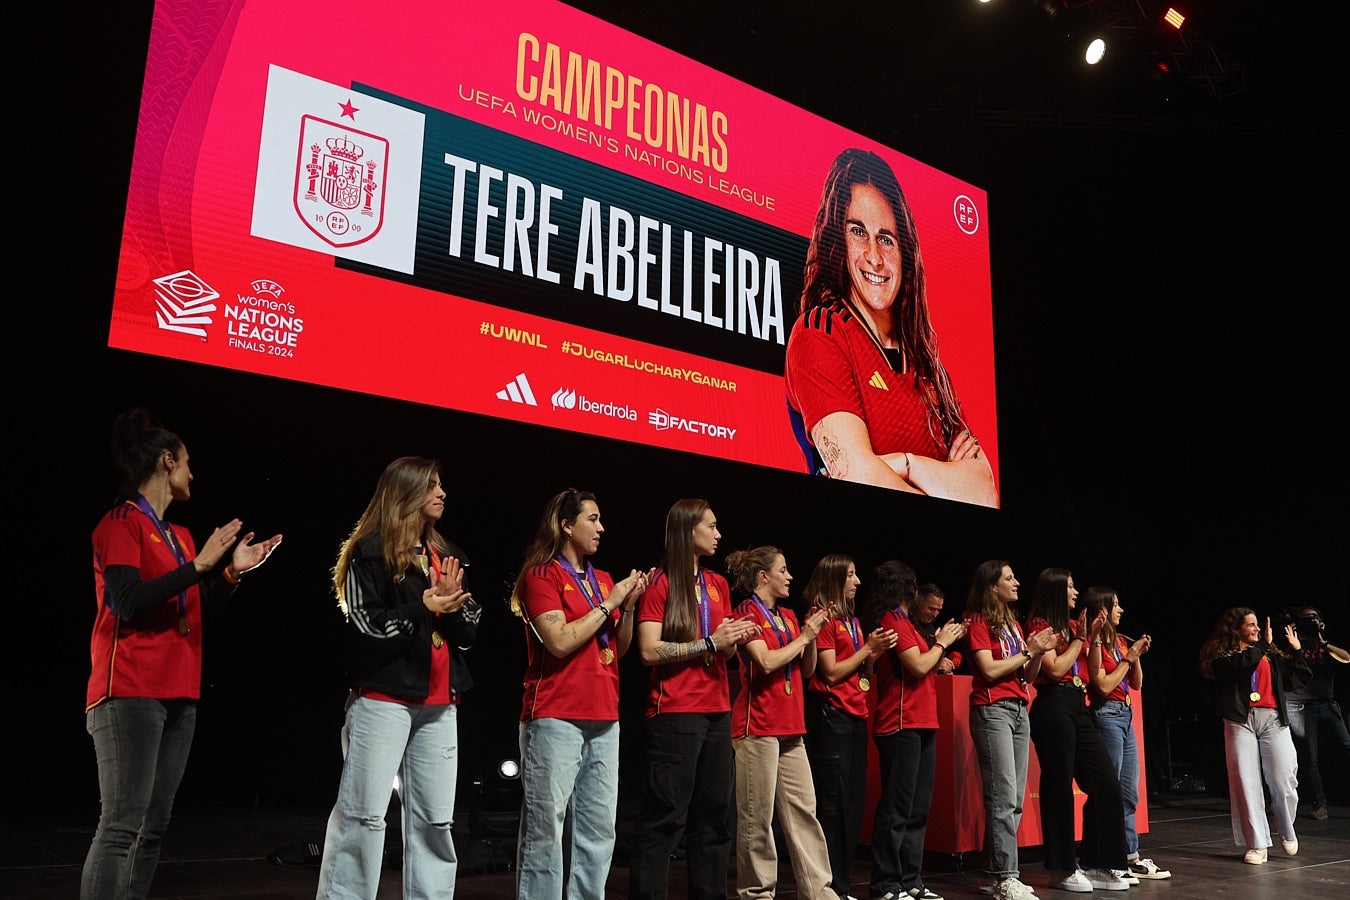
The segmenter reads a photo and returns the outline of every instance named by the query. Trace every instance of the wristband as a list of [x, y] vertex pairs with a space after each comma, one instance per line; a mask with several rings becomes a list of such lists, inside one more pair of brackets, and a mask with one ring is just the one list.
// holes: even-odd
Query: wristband
[[717, 648], [711, 634], [704, 639], [705, 646], [708, 653], [717, 653]]
[[1028, 661], [1034, 659], [1034, 655], [1032, 651], [1028, 648], [1024, 648], [1022, 653]]
[[944, 645], [939, 642], [935, 642], [935, 646], [939, 648], [942, 654], [946, 653], [948, 649], [947, 645]]
[[233, 585], [239, 584], [240, 580], [240, 575], [233, 569], [232, 564], [227, 564], [222, 573], [225, 581]]

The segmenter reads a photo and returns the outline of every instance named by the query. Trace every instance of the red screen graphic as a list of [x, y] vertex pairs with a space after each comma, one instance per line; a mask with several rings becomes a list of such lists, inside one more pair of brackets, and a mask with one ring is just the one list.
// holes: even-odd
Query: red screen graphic
[[[793, 428], [785, 369], [827, 175], [845, 150], [881, 160], [904, 193], [921, 253], [929, 324], [963, 426], [976, 436], [993, 486], [998, 460], [986, 194], [982, 190], [561, 3], [529, 0], [485, 13], [480, 5], [428, 1], [374, 14], [369, 4], [332, 0], [320, 7], [287, 0], [212, 3], [160, 0], [155, 8], [109, 339], [112, 347], [798, 472], [869, 481], [849, 450], [860, 424], [880, 457], [922, 491], [997, 507], [996, 488], [975, 495], [922, 479], [956, 442], [905, 418], [905, 378], [926, 372], [909, 350], [876, 362], [860, 336], [885, 339], [885, 320], [910, 322], [850, 295], [819, 326], [820, 352], [844, 354], [830, 362], [808, 353], [797, 377], [814, 380], [813, 402]], [[864, 267], [881, 294], [910, 275], [884, 261], [888, 232], [904, 225], [881, 217], [836, 228], [849, 274]], [[935, 444], [882, 446], [885, 426]], [[895, 260], [920, 252], [901, 241]], [[813, 431], [817, 420], [840, 426], [836, 432]]]

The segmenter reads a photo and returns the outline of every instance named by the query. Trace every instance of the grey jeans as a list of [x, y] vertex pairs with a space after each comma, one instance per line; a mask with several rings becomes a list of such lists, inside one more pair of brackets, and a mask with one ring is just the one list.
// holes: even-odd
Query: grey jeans
[[114, 897], [138, 900], [148, 895], [159, 859], [163, 837], [171, 815], [174, 798], [183, 777], [195, 729], [196, 701], [187, 700], [159, 700], [143, 698], [108, 699], [88, 712], [86, 726], [95, 746], [102, 812], [82, 870], [81, 893], [83, 900]]
[[985, 813], [984, 847], [987, 872], [999, 879], [1019, 876], [1017, 835], [1023, 810], [1029, 759], [1030, 730], [1027, 706], [1012, 700], [1002, 700], [983, 706], [971, 706], [969, 717], [970, 731], [980, 765]]

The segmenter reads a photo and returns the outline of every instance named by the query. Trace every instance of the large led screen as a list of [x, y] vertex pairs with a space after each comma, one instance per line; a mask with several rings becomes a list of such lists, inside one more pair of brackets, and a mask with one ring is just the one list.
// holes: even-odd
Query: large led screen
[[986, 194], [978, 188], [564, 4], [535, 0], [492, 6], [436, 0], [414, 3], [160, 0], [155, 6], [109, 337], [112, 347], [799, 472], [997, 506], [997, 438]]

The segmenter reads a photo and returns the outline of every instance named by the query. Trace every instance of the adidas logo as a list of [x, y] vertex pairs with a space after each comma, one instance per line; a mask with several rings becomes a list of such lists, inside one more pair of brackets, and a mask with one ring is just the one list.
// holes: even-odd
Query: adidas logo
[[888, 391], [889, 389], [886, 383], [878, 371], [874, 371], [868, 383], [872, 386], [881, 390]]
[[525, 373], [520, 373], [501, 390], [496, 393], [496, 397], [501, 400], [506, 400], [513, 403], [534, 406], [538, 405]]

